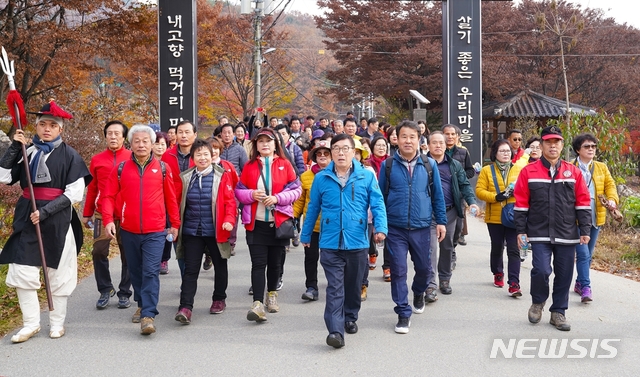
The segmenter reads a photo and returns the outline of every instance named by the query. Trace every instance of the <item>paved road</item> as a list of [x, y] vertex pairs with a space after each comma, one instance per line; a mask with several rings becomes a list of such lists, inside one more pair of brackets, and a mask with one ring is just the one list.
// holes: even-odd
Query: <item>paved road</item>
[[[447, 296], [439, 295], [439, 301], [429, 305], [422, 315], [413, 315], [410, 333], [405, 335], [394, 334], [394, 325], [396, 321], [388, 283], [382, 282], [380, 266], [372, 272], [369, 297], [361, 309], [358, 334], [346, 336], [346, 347], [336, 350], [325, 344], [326, 333], [323, 318], [325, 284], [321, 284], [321, 301], [306, 303], [299, 298], [304, 288], [303, 247], [292, 249], [287, 259], [284, 287], [279, 296], [281, 313], [269, 314], [267, 323], [257, 324], [244, 319], [252, 301], [246, 292], [250, 283], [250, 263], [247, 247], [238, 247], [238, 254], [229, 261], [230, 277], [226, 312], [219, 315], [208, 315], [212, 285], [212, 271], [202, 273], [191, 325], [183, 326], [173, 320], [179, 301], [179, 274], [175, 260], [170, 261], [171, 274], [161, 277], [160, 315], [156, 319], [157, 333], [148, 337], [139, 335], [139, 325], [129, 322], [134, 309], [118, 310], [113, 302], [107, 310], [97, 311], [94, 306], [97, 296], [94, 278], [88, 278], [79, 285], [70, 301], [65, 337], [57, 340], [48, 339], [48, 314], [43, 314], [43, 331], [24, 344], [11, 344], [9, 335], [0, 340], [0, 376], [103, 376], [116, 375], [139, 376], [261, 375], [270, 376], [391, 376], [395, 375], [474, 376], [537, 376], [546, 375], [605, 376], [637, 376], [640, 363], [640, 283], [607, 274], [592, 271], [594, 302], [588, 305], [581, 304], [578, 296], [572, 292], [567, 316], [573, 326], [570, 332], [560, 332], [548, 324], [547, 310], [540, 325], [532, 325], [526, 320], [530, 299], [528, 293], [519, 299], [508, 298], [506, 289], [493, 288], [489, 264], [489, 240], [486, 228], [479, 220], [470, 219], [469, 244], [458, 248], [459, 261], [451, 282], [454, 294]], [[502, 339], [507, 346], [510, 339], [540, 339], [522, 344], [528, 347], [540, 346], [541, 339], [566, 339], [569, 343], [565, 356], [557, 360], [543, 360], [539, 357], [521, 360], [506, 359], [500, 351], [495, 359], [490, 357], [494, 339]], [[522, 266], [522, 291], [529, 292], [530, 257]], [[597, 355], [611, 355], [611, 349], [600, 343], [602, 339], [621, 339], [608, 344], [617, 351], [613, 359], [597, 359]], [[586, 356], [583, 360], [569, 359], [567, 355], [580, 355], [581, 348]], [[112, 276], [119, 269], [117, 257], [113, 261]], [[593, 343], [596, 338], [594, 358], [590, 357]], [[524, 355], [534, 355], [537, 351], [525, 350]]]

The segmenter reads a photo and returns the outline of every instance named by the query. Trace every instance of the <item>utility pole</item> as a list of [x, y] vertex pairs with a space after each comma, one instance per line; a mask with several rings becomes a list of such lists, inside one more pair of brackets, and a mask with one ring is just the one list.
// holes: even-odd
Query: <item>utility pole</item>
[[254, 108], [259, 108], [261, 104], [261, 53], [262, 35], [261, 35], [263, 12], [263, 0], [256, 0], [254, 30], [254, 62], [255, 66], [254, 87]]

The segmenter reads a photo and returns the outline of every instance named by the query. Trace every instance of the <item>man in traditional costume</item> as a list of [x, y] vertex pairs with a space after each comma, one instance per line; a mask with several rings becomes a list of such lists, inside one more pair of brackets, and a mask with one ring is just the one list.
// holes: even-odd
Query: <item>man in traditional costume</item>
[[[16, 288], [19, 303], [23, 316], [23, 328], [10, 339], [15, 343], [24, 342], [40, 331], [40, 306], [36, 291], [41, 287], [40, 278], [41, 261], [35, 224], [39, 224], [43, 242], [48, 277], [54, 310], [50, 312], [50, 338], [61, 338], [65, 333], [64, 324], [67, 307], [67, 300], [77, 285], [77, 254], [81, 248], [83, 236], [81, 223], [72, 205], [82, 200], [85, 186], [90, 182], [91, 176], [85, 163], [77, 152], [62, 141], [63, 120], [73, 117], [51, 101], [36, 114], [36, 133], [30, 145], [22, 130], [16, 130], [13, 142], [0, 161], [0, 182], [11, 185], [19, 181], [23, 192], [16, 205], [13, 224], [13, 232], [0, 253], [0, 264], [9, 264], [6, 280], [7, 286]], [[31, 208], [31, 199], [23, 159], [21, 144], [26, 145], [31, 177], [37, 210], [33, 212]]]

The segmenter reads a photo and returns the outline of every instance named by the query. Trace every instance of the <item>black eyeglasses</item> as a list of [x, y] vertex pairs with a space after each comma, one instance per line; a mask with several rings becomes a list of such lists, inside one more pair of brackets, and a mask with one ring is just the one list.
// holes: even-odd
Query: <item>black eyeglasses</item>
[[522, 138], [514, 138], [511, 140], [516, 141], [522, 141]]
[[597, 144], [585, 144], [584, 146], [583, 144], [581, 148], [588, 149], [595, 149], [597, 148]]

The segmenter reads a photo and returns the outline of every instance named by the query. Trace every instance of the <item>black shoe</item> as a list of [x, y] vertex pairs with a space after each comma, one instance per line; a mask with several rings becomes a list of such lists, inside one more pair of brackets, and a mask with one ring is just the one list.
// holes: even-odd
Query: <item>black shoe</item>
[[410, 322], [410, 318], [406, 317], [398, 317], [398, 321], [395, 327], [395, 332], [401, 334], [406, 334], [409, 332]]
[[443, 294], [448, 295], [452, 293], [452, 290], [449, 284], [449, 281], [447, 280], [442, 280], [444, 281], [440, 281], [440, 290]]
[[345, 323], [345, 331], [350, 334], [354, 334], [357, 333], [358, 329], [358, 327], [355, 321], [348, 321], [346, 322]]
[[312, 301], [317, 301], [319, 298], [319, 293], [317, 289], [310, 287], [308, 288], [307, 288], [306, 292], [302, 294], [302, 298], [303, 300]]
[[329, 345], [335, 348], [340, 348], [344, 346], [345, 344], [343, 336], [339, 333], [332, 333], [327, 336], [326, 341], [327, 345]]
[[130, 299], [127, 297], [119, 297], [118, 306], [119, 309], [125, 309], [130, 307], [131, 306]]
[[300, 244], [299, 237], [297, 237], [292, 240], [292, 244], [294, 247], [298, 247]]
[[211, 257], [209, 255], [205, 255], [205, 259], [202, 266], [205, 271], [207, 271], [211, 269], [213, 265]]
[[413, 312], [417, 314], [420, 314], [424, 312], [425, 308], [425, 297], [424, 293], [423, 293], [416, 295], [414, 293], [413, 308]]
[[426, 300], [428, 303], [432, 303], [438, 300], [436, 289], [436, 288], [431, 287], [427, 289], [425, 296]]
[[100, 309], [105, 309], [108, 305], [111, 296], [112, 298], [116, 293], [114, 289], [111, 289], [109, 292], [101, 293], [100, 297], [96, 304], [96, 308], [102, 310]]
[[248, 294], [251, 295], [253, 295], [253, 288], [251, 285], [248, 291]]

